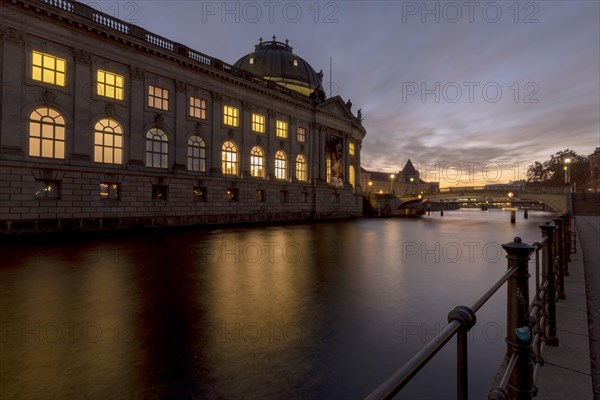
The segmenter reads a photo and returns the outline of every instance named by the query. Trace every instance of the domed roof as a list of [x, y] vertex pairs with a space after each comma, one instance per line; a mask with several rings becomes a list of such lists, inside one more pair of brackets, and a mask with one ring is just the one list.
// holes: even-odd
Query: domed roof
[[317, 88], [322, 88], [322, 74], [316, 72], [304, 59], [293, 53], [293, 49], [289, 44], [287, 39], [285, 43], [277, 41], [274, 35], [273, 40], [264, 42], [260, 37], [259, 44], [255, 45], [255, 50], [237, 61], [234, 66], [248, 71], [265, 79], [276, 82], [296, 91], [308, 96]]

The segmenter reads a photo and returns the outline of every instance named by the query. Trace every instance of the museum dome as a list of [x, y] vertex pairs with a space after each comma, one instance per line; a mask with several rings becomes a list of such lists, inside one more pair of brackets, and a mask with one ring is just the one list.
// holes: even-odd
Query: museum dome
[[255, 50], [237, 61], [233, 66], [249, 71], [255, 75], [282, 85], [288, 88], [308, 96], [317, 88], [322, 89], [322, 73], [317, 73], [304, 59], [293, 53], [293, 49], [289, 44], [288, 39], [284, 42], [275, 41], [277, 37], [273, 36], [273, 40], [264, 42], [262, 38], [259, 39], [259, 43], [255, 46]]

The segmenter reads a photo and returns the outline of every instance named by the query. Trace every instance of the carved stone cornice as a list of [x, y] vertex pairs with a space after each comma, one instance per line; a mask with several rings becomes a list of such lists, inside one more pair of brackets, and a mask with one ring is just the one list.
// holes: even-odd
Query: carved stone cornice
[[42, 97], [44, 101], [45, 104], [49, 106], [53, 105], [56, 101], [57, 97], [57, 95], [55, 91], [48, 89], [44, 89], [42, 93]]
[[218, 92], [215, 92], [211, 91], [211, 97], [213, 102], [217, 103], [221, 103], [223, 99], [222, 94]]
[[176, 81], [176, 91], [179, 92], [185, 92], [187, 89], [187, 83], [183, 81]]
[[110, 118], [113, 118], [115, 114], [115, 106], [112, 104], [106, 104], [105, 109], [106, 116]]
[[163, 129], [164, 123], [164, 116], [160, 114], [157, 113], [154, 119], [155, 121], [156, 127], [160, 129]]
[[130, 70], [130, 73], [131, 79], [136, 80], [143, 80], [144, 78], [144, 71], [140, 68], [136, 67], [132, 67]]
[[16, 44], [20, 46], [24, 46], [25, 44], [25, 34], [21, 31], [13, 28], [9, 28], [8, 30], [2, 33], [2, 39], [5, 41]]
[[75, 62], [83, 64], [90, 65], [92, 61], [91, 53], [88, 52], [83, 50], [75, 49], [74, 48], [73, 53]]

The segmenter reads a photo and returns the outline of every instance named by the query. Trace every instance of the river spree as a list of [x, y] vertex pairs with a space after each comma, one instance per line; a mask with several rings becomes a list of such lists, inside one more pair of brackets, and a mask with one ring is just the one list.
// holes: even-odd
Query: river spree
[[[509, 212], [462, 210], [415, 219], [368, 219], [302, 224], [132, 232], [19, 239], [0, 244], [0, 398], [23, 399], [220, 399], [249, 398], [272, 399], [362, 399], [439, 331], [447, 323], [447, 314], [455, 305], [469, 305], [504, 273], [507, 263], [500, 245], [520, 236], [529, 243], [542, 239], [538, 225], [551, 220], [552, 214], [532, 211], [526, 221], [519, 211], [516, 224], [509, 224]], [[505, 286], [478, 312], [478, 322], [469, 335], [470, 396], [483, 398], [505, 352]], [[398, 398], [455, 398], [455, 346], [449, 344], [405, 389]]]

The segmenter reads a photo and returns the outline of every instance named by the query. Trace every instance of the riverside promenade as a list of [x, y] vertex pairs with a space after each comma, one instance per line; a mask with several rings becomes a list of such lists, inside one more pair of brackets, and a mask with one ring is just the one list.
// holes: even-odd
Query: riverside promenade
[[[544, 400], [589, 399], [600, 400], [600, 369], [597, 361], [600, 354], [600, 216], [576, 216], [575, 223], [577, 234], [577, 244], [576, 253], [572, 254], [569, 266], [569, 276], [565, 278], [565, 287], [566, 299], [557, 302], [557, 335], [559, 339], [559, 347], [546, 347], [544, 354], [545, 365], [541, 368], [537, 385], [539, 392], [535, 398]], [[588, 315], [591, 321], [588, 326]]]

